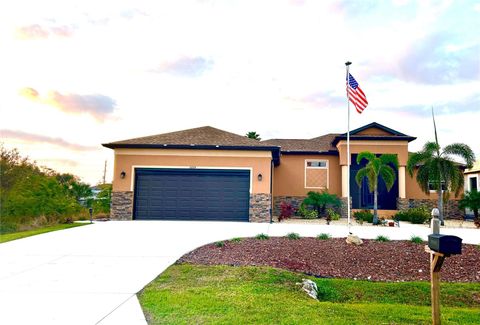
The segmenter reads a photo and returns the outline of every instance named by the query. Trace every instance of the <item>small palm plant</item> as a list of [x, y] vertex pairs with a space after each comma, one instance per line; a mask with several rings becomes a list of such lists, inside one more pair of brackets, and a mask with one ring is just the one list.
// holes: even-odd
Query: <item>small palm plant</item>
[[327, 191], [319, 192], [311, 191], [307, 193], [307, 196], [302, 203], [303, 206], [311, 206], [317, 210], [318, 217], [322, 217], [326, 215], [326, 210], [327, 206], [331, 206], [338, 207], [341, 205], [341, 202], [337, 195], [333, 194], [329, 194]]
[[378, 224], [378, 180], [380, 176], [383, 180], [389, 192], [394, 185], [396, 177], [395, 170], [389, 165], [391, 164], [398, 168], [398, 159], [396, 155], [392, 154], [383, 154], [379, 157], [372, 153], [367, 151], [365, 151], [358, 154], [357, 158], [357, 162], [359, 165], [364, 158], [368, 161], [367, 165], [359, 170], [356, 175], [355, 179], [359, 187], [361, 187], [363, 178], [367, 177], [369, 190], [374, 193], [374, 211], [373, 224]]

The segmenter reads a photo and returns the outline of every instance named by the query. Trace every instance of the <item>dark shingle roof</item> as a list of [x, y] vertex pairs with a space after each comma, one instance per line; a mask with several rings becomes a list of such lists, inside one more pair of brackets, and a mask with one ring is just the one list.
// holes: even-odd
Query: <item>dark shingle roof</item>
[[296, 152], [323, 153], [328, 153], [335, 152], [338, 150], [332, 144], [333, 140], [340, 134], [329, 134], [311, 139], [274, 139], [262, 141], [262, 143], [281, 147], [281, 152], [286, 153], [290, 152], [292, 153]]
[[229, 146], [252, 147], [270, 147], [271, 145], [263, 143], [259, 141], [208, 126], [202, 127], [167, 133], [131, 139], [102, 144], [106, 147], [111, 148], [126, 147], [149, 146], [167, 146], [171, 145], [176, 146]]

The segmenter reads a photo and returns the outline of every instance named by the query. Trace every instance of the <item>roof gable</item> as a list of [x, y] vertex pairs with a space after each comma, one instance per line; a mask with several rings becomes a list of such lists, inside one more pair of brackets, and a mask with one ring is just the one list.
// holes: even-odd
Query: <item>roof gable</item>
[[372, 123], [350, 131], [350, 135], [380, 135], [401, 136], [406, 136], [408, 135], [402, 133], [375, 122], [372, 122]]

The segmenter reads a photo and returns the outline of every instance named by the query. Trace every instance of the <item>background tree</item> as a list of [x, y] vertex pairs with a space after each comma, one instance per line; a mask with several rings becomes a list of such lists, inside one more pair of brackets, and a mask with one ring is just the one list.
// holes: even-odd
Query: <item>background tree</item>
[[365, 167], [360, 169], [355, 176], [355, 180], [360, 188], [362, 185], [363, 178], [367, 177], [368, 183], [369, 191], [374, 193], [374, 211], [373, 224], [378, 224], [378, 179], [381, 178], [384, 182], [389, 192], [394, 184], [396, 177], [395, 171], [389, 164], [393, 165], [398, 169], [398, 160], [396, 155], [392, 154], [383, 154], [379, 157], [372, 153], [367, 151], [365, 151], [358, 154], [357, 158], [357, 162], [359, 165], [364, 158], [368, 161]]
[[246, 137], [251, 139], [258, 140], [260, 141], [261, 139], [259, 133], [258, 135], [255, 131], [251, 131], [246, 134]]
[[450, 191], [454, 192], [457, 197], [464, 184], [464, 174], [458, 163], [454, 161], [452, 156], [456, 156], [464, 160], [469, 168], [472, 166], [475, 159], [474, 153], [467, 144], [455, 143], [447, 146], [442, 150], [437, 142], [427, 142], [421, 151], [411, 154], [407, 163], [407, 169], [411, 177], [417, 170], [416, 178], [417, 182], [423, 191], [428, 195], [430, 194], [430, 186], [432, 186], [437, 193], [438, 199], [438, 208], [440, 212], [440, 218], [442, 225], [444, 224], [443, 193], [444, 189]]
[[416, 179], [422, 190], [428, 195], [430, 194], [430, 183], [437, 193], [441, 224], [444, 225], [443, 198], [443, 187], [448, 190], [455, 192], [455, 196], [458, 196], [459, 192], [463, 187], [464, 183], [464, 174], [452, 157], [455, 156], [465, 161], [468, 168], [472, 167], [475, 160], [475, 155], [468, 145], [461, 143], [456, 143], [449, 145], [442, 149], [439, 144], [434, 116], [433, 106], [432, 109], [432, 117], [434, 128], [435, 142], [427, 142], [421, 151], [410, 155], [407, 164], [407, 169], [411, 177], [418, 166]]

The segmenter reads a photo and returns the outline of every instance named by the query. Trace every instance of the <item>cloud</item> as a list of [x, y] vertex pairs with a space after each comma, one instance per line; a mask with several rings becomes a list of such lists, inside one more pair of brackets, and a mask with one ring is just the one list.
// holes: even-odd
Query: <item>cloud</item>
[[0, 130], [1, 137], [5, 139], [7, 138], [21, 140], [33, 143], [43, 143], [50, 144], [76, 151], [91, 151], [100, 149], [94, 146], [86, 146], [78, 144], [68, 142], [60, 138], [56, 138], [37, 134], [29, 133], [21, 131], [10, 130]]
[[176, 60], [164, 63], [155, 69], [151, 70], [151, 72], [166, 73], [178, 76], [185, 77], [198, 77], [203, 74], [211, 68], [213, 64], [213, 62], [202, 57], [199, 56], [195, 57], [182, 57]]
[[31, 24], [33, 25], [24, 26], [17, 28], [15, 33], [17, 38], [23, 40], [37, 40], [46, 39], [51, 36], [64, 37], [71, 37], [73, 34], [73, 28], [65, 25], [48, 27], [42, 26], [38, 24]]
[[434, 34], [418, 40], [400, 60], [398, 63], [398, 73], [403, 80], [429, 84], [447, 84], [459, 81], [472, 80], [478, 80], [480, 76], [479, 71], [479, 59], [478, 55], [480, 48], [478, 44], [467, 46], [455, 47], [450, 45], [452, 40], [456, 38], [443, 32]]
[[41, 97], [38, 91], [29, 87], [27, 87], [20, 90], [20, 95], [29, 100], [45, 104], [56, 107], [62, 111], [71, 114], [88, 114], [100, 121], [103, 121], [112, 114], [116, 106], [116, 102], [111, 98], [107, 96], [99, 94], [89, 94], [85, 95], [73, 94], [63, 94], [57, 91], [50, 91], [46, 96]]

